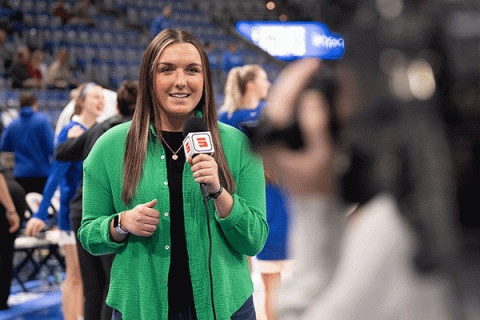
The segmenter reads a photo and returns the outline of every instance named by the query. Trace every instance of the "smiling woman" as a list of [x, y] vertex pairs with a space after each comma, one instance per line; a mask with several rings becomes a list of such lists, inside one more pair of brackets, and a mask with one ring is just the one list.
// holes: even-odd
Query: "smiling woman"
[[[268, 233], [266, 218], [265, 183], [261, 159], [251, 153], [246, 137], [233, 127], [218, 123], [214, 99], [211, 72], [207, 56], [198, 40], [186, 32], [168, 29], [157, 35], [146, 49], [141, 66], [137, 104], [132, 122], [119, 125], [111, 129], [99, 138], [84, 164], [83, 220], [78, 235], [85, 249], [95, 255], [116, 253], [111, 272], [111, 279], [107, 302], [114, 309], [114, 319], [256, 319], [252, 296], [253, 288], [247, 256], [256, 255], [264, 246]], [[192, 116], [203, 118], [212, 137], [215, 153], [199, 155], [186, 159], [182, 149], [184, 123]], [[212, 197], [203, 198], [198, 183], [203, 183]]]
[[193, 115], [193, 111], [198, 104], [203, 94], [204, 81], [203, 66], [200, 54], [196, 47], [192, 44], [188, 43], [179, 43], [168, 46], [159, 57], [155, 79], [156, 89], [156, 95], [160, 105], [161, 126], [164, 131], [178, 131], [182, 129], [184, 121], [189, 117]]

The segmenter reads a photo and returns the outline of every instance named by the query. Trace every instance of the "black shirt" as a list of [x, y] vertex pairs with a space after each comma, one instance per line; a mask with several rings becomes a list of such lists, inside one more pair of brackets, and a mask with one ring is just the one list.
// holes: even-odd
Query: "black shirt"
[[177, 153], [178, 159], [174, 160], [172, 158], [173, 152], [170, 150], [169, 145], [174, 152], [179, 149], [183, 142], [183, 132], [167, 132], [163, 131], [163, 137], [168, 145], [163, 142], [167, 161], [167, 174], [170, 197], [170, 220], [171, 246], [171, 261], [168, 280], [168, 293], [169, 313], [185, 311], [189, 307], [194, 312], [193, 292], [188, 262], [188, 255], [186, 243], [184, 217], [183, 204], [182, 181], [183, 170], [185, 163], [185, 154], [182, 147]]

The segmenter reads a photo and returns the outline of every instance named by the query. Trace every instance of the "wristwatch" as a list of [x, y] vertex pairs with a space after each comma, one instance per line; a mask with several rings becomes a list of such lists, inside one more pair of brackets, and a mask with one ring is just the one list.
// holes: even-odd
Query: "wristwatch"
[[121, 227], [121, 215], [125, 212], [120, 212], [119, 214], [114, 217], [113, 222], [113, 226], [116, 231], [121, 234], [124, 235], [129, 233], [128, 231], [124, 231]]

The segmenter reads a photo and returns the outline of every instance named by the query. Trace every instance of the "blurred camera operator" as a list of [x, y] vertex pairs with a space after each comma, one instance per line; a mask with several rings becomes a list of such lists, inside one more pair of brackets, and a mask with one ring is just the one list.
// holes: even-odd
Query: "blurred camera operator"
[[[264, 162], [294, 195], [290, 251], [295, 262], [294, 275], [282, 287], [277, 313], [281, 319], [464, 319], [464, 314], [460, 304], [455, 277], [457, 242], [451, 216], [441, 210], [430, 215], [425, 213], [435, 209], [438, 202], [449, 211], [451, 204], [448, 200], [450, 189], [442, 187], [451, 183], [447, 149], [442, 142], [440, 131], [428, 121], [406, 119], [402, 109], [382, 101], [365, 115], [361, 113], [348, 117], [339, 102], [344, 98], [337, 96], [342, 89], [331, 90], [311, 83], [312, 78], [321, 70], [317, 59], [303, 59], [288, 66], [273, 85], [258, 125], [259, 131], [250, 134], [253, 148], [263, 156]], [[444, 170], [440, 175], [431, 175], [436, 169]]]

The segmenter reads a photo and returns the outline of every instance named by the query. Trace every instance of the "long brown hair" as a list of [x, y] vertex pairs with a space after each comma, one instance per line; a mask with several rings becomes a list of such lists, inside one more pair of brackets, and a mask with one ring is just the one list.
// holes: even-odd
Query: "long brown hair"
[[147, 145], [150, 133], [150, 123], [152, 123], [157, 135], [157, 143], [161, 143], [161, 118], [159, 111], [161, 107], [158, 101], [154, 87], [154, 78], [160, 55], [167, 46], [178, 43], [191, 43], [196, 47], [200, 54], [203, 66], [204, 79], [204, 87], [203, 94], [196, 109], [202, 112], [204, 120], [211, 134], [215, 150], [214, 158], [218, 165], [220, 182], [231, 194], [235, 193], [235, 183], [228, 166], [220, 140], [210, 67], [208, 59], [202, 45], [193, 35], [181, 30], [166, 29], [159, 33], [151, 42], [145, 51], [140, 69], [139, 80], [139, 88], [136, 109], [126, 139], [122, 195], [122, 200], [128, 207], [139, 183], [146, 155]]

